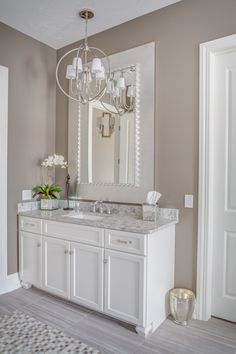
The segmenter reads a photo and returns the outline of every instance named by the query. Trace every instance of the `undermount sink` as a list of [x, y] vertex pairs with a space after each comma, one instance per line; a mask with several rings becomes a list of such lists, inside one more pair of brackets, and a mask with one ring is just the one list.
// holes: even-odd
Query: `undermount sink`
[[92, 220], [96, 221], [97, 219], [97, 221], [103, 219], [103, 216], [89, 214], [83, 213], [79, 213], [75, 214], [71, 214], [63, 215], [66, 217], [78, 219], [87, 220]]

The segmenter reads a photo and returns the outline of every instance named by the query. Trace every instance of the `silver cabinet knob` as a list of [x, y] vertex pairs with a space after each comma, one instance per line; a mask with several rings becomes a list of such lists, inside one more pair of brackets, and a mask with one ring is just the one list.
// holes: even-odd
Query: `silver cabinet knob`
[[109, 263], [108, 262], [108, 259], [104, 259], [103, 262], [105, 264]]
[[41, 243], [37, 243], [37, 247], [41, 247]]
[[68, 250], [64, 250], [64, 254], [68, 254], [70, 252]]

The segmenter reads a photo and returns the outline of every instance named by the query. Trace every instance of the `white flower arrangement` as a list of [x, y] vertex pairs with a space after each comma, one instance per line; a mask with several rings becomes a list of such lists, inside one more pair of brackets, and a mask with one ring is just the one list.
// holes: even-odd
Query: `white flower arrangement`
[[46, 168], [48, 167], [59, 166], [64, 169], [68, 167], [68, 165], [67, 161], [65, 161], [63, 156], [62, 155], [58, 155], [54, 154], [55, 155], [50, 155], [46, 158], [45, 158], [41, 164], [41, 166]]

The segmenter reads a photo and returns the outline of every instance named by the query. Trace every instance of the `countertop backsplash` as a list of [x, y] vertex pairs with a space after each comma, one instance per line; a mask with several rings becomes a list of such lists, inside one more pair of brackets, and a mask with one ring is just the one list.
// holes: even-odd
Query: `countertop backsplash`
[[[112, 214], [123, 216], [128, 216], [142, 219], [142, 205], [133, 205], [109, 202], [109, 206]], [[22, 212], [35, 210], [40, 209], [40, 201], [26, 201], [17, 204], [17, 211], [18, 213]], [[179, 210], [171, 208], [158, 208], [158, 212], [159, 216], [168, 219], [175, 220], [179, 221]], [[77, 205], [78, 210], [82, 212], [92, 212], [92, 206], [93, 202], [90, 201], [70, 200], [70, 207], [74, 208]], [[63, 208], [67, 206], [67, 200], [59, 200], [59, 208]], [[106, 204], [106, 201], [103, 202]]]

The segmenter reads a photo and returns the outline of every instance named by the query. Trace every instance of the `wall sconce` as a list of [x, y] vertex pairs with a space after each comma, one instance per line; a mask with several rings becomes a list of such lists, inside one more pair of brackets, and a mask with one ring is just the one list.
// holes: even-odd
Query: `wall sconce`
[[98, 117], [97, 120], [97, 126], [98, 130], [102, 137], [103, 138], [107, 138], [111, 137], [112, 133], [114, 132], [115, 124], [115, 117], [110, 113], [103, 112], [103, 113], [102, 117]]

